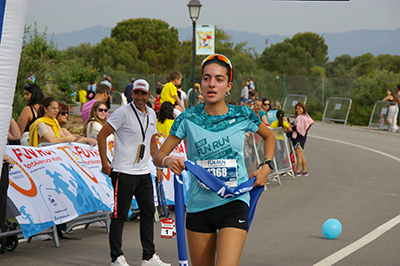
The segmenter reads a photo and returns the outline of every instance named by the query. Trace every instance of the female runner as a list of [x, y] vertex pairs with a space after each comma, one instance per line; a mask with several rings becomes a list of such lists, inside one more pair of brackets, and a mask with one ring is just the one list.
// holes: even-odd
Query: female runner
[[[265, 141], [264, 150], [267, 162], [252, 174], [256, 177], [255, 186], [262, 186], [266, 184], [272, 167], [271, 160], [274, 155], [276, 142], [274, 135], [249, 107], [243, 106], [226, 105], [225, 100], [226, 94], [232, 89], [232, 64], [224, 55], [214, 54], [205, 58], [202, 64], [202, 93], [205, 103], [185, 110], [181, 115], [177, 117], [165, 142], [154, 158], [155, 165], [170, 168], [176, 175], [186, 168], [182, 160], [169, 157], [168, 155], [183, 139], [187, 138], [188, 154], [189, 159], [212, 172], [217, 170], [214, 163], [227, 166], [219, 169], [220, 173], [229, 173], [230, 178], [218, 177], [233, 189], [240, 184], [248, 180], [243, 153], [245, 135], [246, 131], [257, 132]], [[193, 266], [215, 265], [239, 265], [241, 255], [248, 229], [248, 213], [249, 197], [248, 193], [235, 197], [224, 199], [220, 198], [217, 194], [201, 186], [195, 177], [191, 176], [187, 208], [186, 227], [188, 244], [191, 261]]]

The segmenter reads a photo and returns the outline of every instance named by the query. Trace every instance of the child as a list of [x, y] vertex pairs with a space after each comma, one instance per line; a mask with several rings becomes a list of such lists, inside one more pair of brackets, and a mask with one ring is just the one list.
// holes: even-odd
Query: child
[[183, 76], [180, 72], [176, 71], [172, 71], [170, 75], [170, 82], [167, 83], [162, 90], [161, 95], [160, 103], [162, 106], [163, 102], [170, 102], [174, 105], [176, 104], [180, 110], [181, 112], [185, 109], [181, 101], [178, 96], [177, 88], [176, 86], [181, 84], [181, 83]]

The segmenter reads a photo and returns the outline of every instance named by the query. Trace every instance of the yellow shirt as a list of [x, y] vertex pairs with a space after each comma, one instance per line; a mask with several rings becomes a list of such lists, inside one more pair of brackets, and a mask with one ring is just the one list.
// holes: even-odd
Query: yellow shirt
[[[280, 131], [274, 131], [275, 133], [276, 139], [280, 140], [284, 140], [284, 139], [283, 135], [278, 132]], [[279, 121], [277, 120], [273, 122], [270, 126], [272, 128], [278, 128], [279, 126], [278, 127]], [[291, 125], [285, 121], [283, 121], [283, 129], [285, 130]]]
[[[274, 121], [273, 123], [271, 123], [270, 127], [273, 128], [277, 128], [278, 126], [279, 121], [278, 120]], [[283, 129], [286, 130], [289, 126], [289, 124], [285, 121], [283, 121]]]
[[84, 104], [84, 102], [85, 104], [87, 99], [86, 98], [87, 94], [86, 90], [82, 89], [81, 89], [78, 94], [79, 95], [79, 99], [80, 103]]
[[160, 104], [162, 105], [163, 102], [170, 102], [173, 104], [175, 104], [175, 96], [179, 95], [178, 94], [176, 86], [174, 85], [170, 82], [168, 82], [164, 87], [162, 90], [161, 95]]
[[163, 124], [157, 119], [157, 131], [164, 134], [165, 138], [169, 135], [170, 130], [174, 121], [173, 119], [166, 119]]

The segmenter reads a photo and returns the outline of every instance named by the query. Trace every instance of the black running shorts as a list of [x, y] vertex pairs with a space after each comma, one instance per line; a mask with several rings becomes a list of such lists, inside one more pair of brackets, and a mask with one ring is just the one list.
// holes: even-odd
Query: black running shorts
[[196, 232], [203, 233], [214, 233], [218, 230], [223, 228], [230, 227], [246, 230], [247, 232], [248, 226], [248, 205], [244, 202], [240, 200], [235, 200], [224, 205], [207, 210], [195, 213], [187, 213], [186, 222], [186, 229]]

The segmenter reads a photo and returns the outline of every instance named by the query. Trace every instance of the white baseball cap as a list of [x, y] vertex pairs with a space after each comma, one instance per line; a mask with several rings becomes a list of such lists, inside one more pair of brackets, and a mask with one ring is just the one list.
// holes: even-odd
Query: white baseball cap
[[147, 81], [143, 79], [139, 79], [137, 80], [133, 83], [133, 87], [132, 91], [135, 91], [140, 90], [145, 92], [149, 94], [150, 94], [149, 85]]

